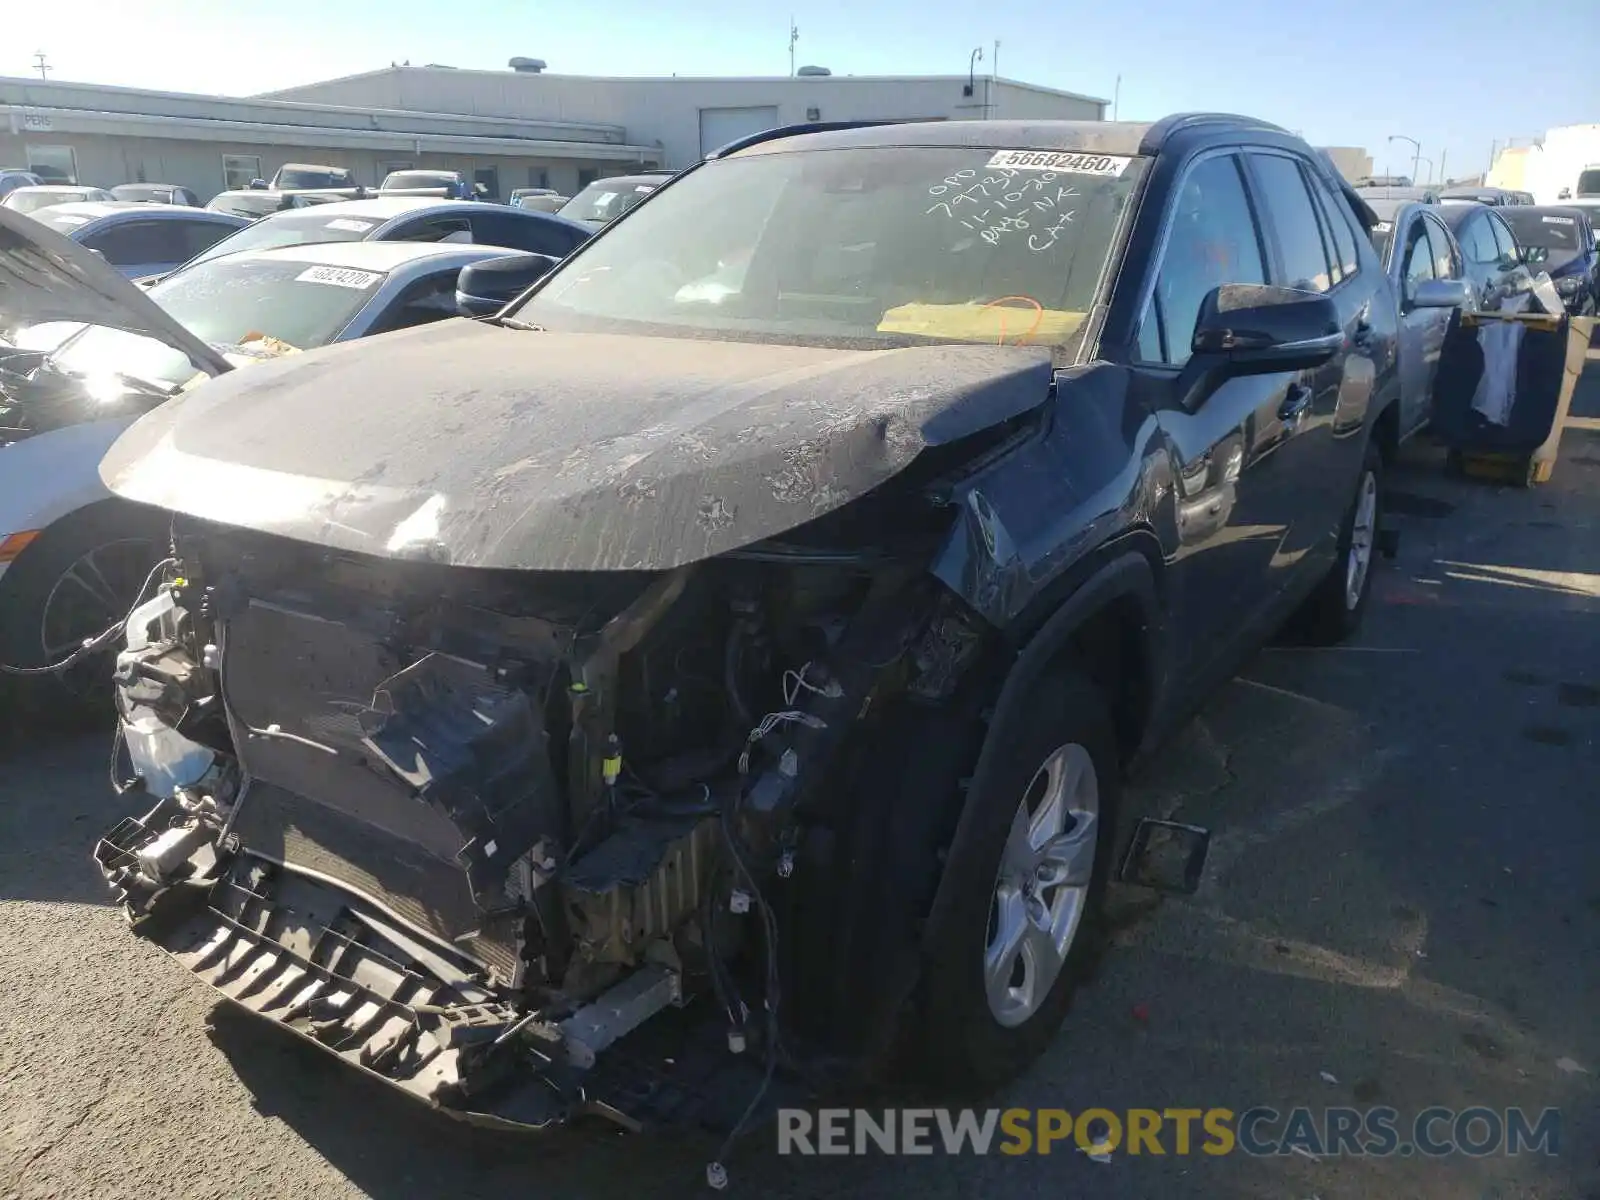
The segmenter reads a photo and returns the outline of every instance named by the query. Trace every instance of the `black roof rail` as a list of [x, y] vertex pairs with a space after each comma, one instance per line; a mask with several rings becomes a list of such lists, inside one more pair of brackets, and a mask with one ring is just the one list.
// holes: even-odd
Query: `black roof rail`
[[1183, 130], [1204, 125], [1219, 125], [1289, 134], [1288, 130], [1269, 122], [1256, 118], [1235, 114], [1211, 112], [1175, 113], [1156, 121], [1146, 132], [1140, 146], [1140, 155], [1152, 155], [1158, 153], [1163, 143], [1173, 135]]
[[906, 120], [855, 120], [857, 121], [811, 122], [775, 127], [737, 139], [705, 155], [707, 161], [724, 157], [763, 143], [788, 137], [811, 133], [818, 133], [910, 123]]

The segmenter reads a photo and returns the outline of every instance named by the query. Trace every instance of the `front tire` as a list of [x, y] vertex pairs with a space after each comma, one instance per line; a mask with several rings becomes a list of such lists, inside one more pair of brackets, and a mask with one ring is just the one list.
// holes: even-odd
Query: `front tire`
[[1002, 727], [990, 730], [1006, 759], [968, 799], [977, 820], [950, 847], [945, 885], [954, 888], [952, 909], [928, 949], [914, 1055], [927, 1074], [958, 1087], [989, 1090], [1017, 1076], [1048, 1047], [1064, 1019], [1076, 988], [1086, 977], [1098, 952], [1120, 784], [1117, 747], [1109, 706], [1095, 686], [1075, 671], [1041, 679]]
[[1369, 443], [1353, 497], [1340, 532], [1334, 564], [1307, 601], [1302, 613], [1305, 638], [1314, 645], [1334, 645], [1347, 639], [1359, 629], [1369, 601], [1376, 560], [1377, 535], [1381, 524], [1383, 459], [1378, 447]]

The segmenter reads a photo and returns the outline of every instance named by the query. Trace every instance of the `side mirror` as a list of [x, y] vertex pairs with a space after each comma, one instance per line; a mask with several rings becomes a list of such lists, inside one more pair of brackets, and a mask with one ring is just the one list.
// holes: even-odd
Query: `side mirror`
[[1472, 292], [1469, 284], [1461, 280], [1430, 279], [1421, 281], [1415, 286], [1409, 299], [1409, 307], [1431, 309], [1466, 308], [1471, 304]]
[[1193, 355], [1212, 360], [1229, 374], [1239, 375], [1308, 369], [1328, 362], [1344, 343], [1344, 333], [1335, 303], [1326, 295], [1275, 286], [1233, 284], [1215, 288], [1202, 301], [1191, 344]]
[[1548, 248], [1540, 246], [1529, 246], [1524, 249], [1524, 262], [1530, 265], [1541, 263], [1548, 259]]
[[529, 253], [492, 259], [468, 265], [459, 272], [456, 291], [456, 305], [459, 315], [474, 318], [493, 315], [544, 277], [561, 260], [549, 255]]
[[267, 181], [259, 178], [250, 180], [249, 189], [256, 190], [266, 190], [268, 187]]

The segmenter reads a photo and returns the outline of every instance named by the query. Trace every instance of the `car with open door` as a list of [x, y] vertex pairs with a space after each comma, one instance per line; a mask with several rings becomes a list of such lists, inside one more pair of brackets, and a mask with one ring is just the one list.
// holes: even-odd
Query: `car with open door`
[[1385, 449], [1397, 437], [1396, 302], [1366, 231], [1372, 214], [1300, 137], [1253, 119], [1197, 114], [1147, 123], [967, 121], [774, 129], [725, 147], [671, 181], [492, 315], [289, 356], [216, 380], [141, 417], [100, 464], [109, 489], [171, 521], [173, 564], [129, 620], [115, 685], [132, 791], [95, 857], [131, 925], [227, 996], [405, 1092], [461, 1117], [547, 1129], [585, 1111], [637, 1125], [710, 1118], [701, 1100], [740, 1087], [759, 1100], [779, 1069], [840, 1087], [910, 1071], [981, 1088], [1012, 1078], [1052, 1042], [1103, 932], [1103, 899], [1129, 831], [1119, 812], [1121, 781], [1237, 664], [1289, 620], [1323, 642], [1350, 635], [1369, 602]]
[[1501, 207], [1467, 203], [1441, 205], [1440, 213], [1460, 249], [1464, 266], [1464, 275], [1472, 289], [1474, 306], [1480, 311], [1491, 312], [1515, 309], [1533, 288], [1533, 276], [1525, 262], [1515, 236], [1505, 219]]
[[68, 671], [44, 671], [128, 609], [165, 542], [165, 523], [147, 510], [113, 499], [95, 472], [101, 453], [139, 416], [211, 375], [281, 355], [455, 316], [457, 277], [463, 267], [513, 253], [501, 248], [451, 244], [373, 243], [318, 245], [236, 255], [177, 272], [145, 292], [118, 278], [104, 262], [15, 214], [0, 215], [0, 278], [24, 280], [0, 290], [0, 324], [25, 323], [51, 351], [0, 345], [0, 662], [27, 672], [0, 672], [9, 702], [41, 712], [104, 711], [110, 655], [86, 656]]
[[1401, 393], [1398, 426], [1401, 441], [1425, 426], [1432, 417], [1434, 383], [1447, 336], [1458, 322], [1457, 313], [1476, 309], [1473, 287], [1466, 281], [1466, 264], [1446, 221], [1442, 206], [1424, 201], [1398, 201], [1363, 196], [1378, 220], [1371, 228], [1371, 237], [1399, 306], [1398, 363]]

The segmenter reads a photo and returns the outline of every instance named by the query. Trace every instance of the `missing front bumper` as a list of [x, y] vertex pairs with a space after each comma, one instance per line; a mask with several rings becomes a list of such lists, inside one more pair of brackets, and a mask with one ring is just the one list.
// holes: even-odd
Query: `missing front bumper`
[[548, 1131], [583, 1116], [599, 1116], [634, 1131], [665, 1125], [719, 1126], [732, 1098], [748, 1095], [757, 1064], [720, 1053], [715, 1030], [690, 1010], [670, 1007], [589, 1059], [591, 1070], [573, 1064], [573, 1018], [559, 1025], [526, 1018], [483, 966], [336, 880], [238, 848], [195, 879], [157, 885], [139, 870], [138, 854], [156, 838], [165, 818], [160, 807], [149, 818], [127, 818], [99, 842], [94, 858], [137, 929], [231, 1002], [296, 1034], [347, 1063], [450, 1116], [483, 1125]]

